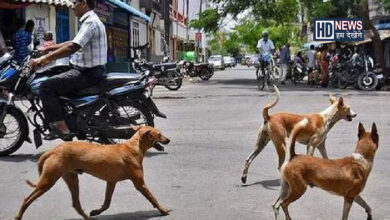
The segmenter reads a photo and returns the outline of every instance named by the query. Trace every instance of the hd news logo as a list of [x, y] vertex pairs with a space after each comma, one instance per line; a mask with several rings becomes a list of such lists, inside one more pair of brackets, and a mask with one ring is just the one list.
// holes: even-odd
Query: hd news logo
[[357, 18], [342, 18], [340, 19], [314, 19], [313, 36], [313, 40], [316, 41], [364, 41], [364, 32], [363, 19]]

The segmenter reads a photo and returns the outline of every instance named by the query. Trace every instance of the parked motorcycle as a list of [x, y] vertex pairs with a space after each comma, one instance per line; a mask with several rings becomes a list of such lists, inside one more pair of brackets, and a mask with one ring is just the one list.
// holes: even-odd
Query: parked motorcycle
[[373, 68], [373, 59], [366, 55], [360, 55], [357, 53], [355, 53], [350, 60], [347, 61], [343, 66], [341, 71], [338, 75], [338, 88], [344, 89], [353, 84], [356, 88], [368, 91], [373, 90], [377, 87], [378, 83], [378, 78], [374, 72], [372, 72]]
[[[71, 132], [76, 134], [77, 139], [93, 141], [100, 143], [116, 143], [124, 139], [129, 139], [134, 133], [131, 125], [154, 125], [154, 116], [166, 118], [164, 114], [160, 112], [150, 96], [149, 88], [154, 82], [149, 80], [148, 73], [143, 74], [109, 73], [106, 78], [93, 87], [87, 88], [59, 98], [65, 116], [65, 120]], [[39, 93], [40, 84], [46, 80], [52, 75], [69, 68], [67, 61], [61, 60], [36, 71], [32, 70], [29, 65], [31, 57], [29, 55], [21, 65], [11, 60], [6, 61], [7, 65], [0, 70], [0, 86], [2, 93], [0, 100], [0, 150], [0, 156], [8, 155], [19, 149], [25, 141], [30, 143], [28, 122], [32, 125], [35, 144], [37, 148], [42, 145], [41, 135], [46, 135], [53, 129], [46, 119], [43, 113]], [[23, 110], [15, 104], [17, 98], [28, 110]], [[27, 101], [29, 105], [25, 105]]]
[[181, 70], [180, 72], [184, 75], [186, 75], [190, 77], [199, 77], [203, 80], [208, 80], [212, 77], [214, 73], [214, 69], [212, 64], [205, 63], [201, 63], [195, 64], [189, 61], [183, 61], [179, 62], [180, 66], [181, 66]]
[[152, 74], [157, 80], [157, 85], [163, 85], [168, 89], [173, 91], [181, 88], [182, 82], [182, 77], [180, 73], [180, 69], [176, 62], [170, 62], [168, 58], [166, 57], [163, 58], [163, 62], [161, 63], [146, 62], [146, 59], [141, 59], [138, 55], [139, 50], [146, 48], [148, 44], [136, 47], [130, 47], [134, 52], [135, 56], [133, 60], [133, 67], [136, 71], [140, 72], [149, 71], [151, 76]]

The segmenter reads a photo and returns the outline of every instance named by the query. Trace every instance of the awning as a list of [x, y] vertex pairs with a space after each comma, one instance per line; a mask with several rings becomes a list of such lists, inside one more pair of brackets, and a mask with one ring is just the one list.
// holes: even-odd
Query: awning
[[127, 11], [131, 14], [139, 17], [149, 22], [151, 21], [151, 18], [145, 14], [141, 12], [127, 4], [119, 0], [107, 0], [107, 2], [112, 3], [114, 5]]
[[[381, 41], [382, 40], [389, 38], [390, 38], [390, 30], [378, 30], [380, 37]], [[366, 35], [365, 33], [365, 39], [364, 41], [360, 41], [353, 43], [356, 45], [358, 45], [370, 42], [372, 41], [371, 39], [371, 35]]]
[[379, 24], [375, 25], [375, 28], [378, 30], [385, 30], [390, 29], [390, 23], [381, 23], [383, 24]]
[[58, 5], [62, 6], [71, 7], [73, 6], [73, 4], [72, 0], [13, 0], [8, 2], [13, 3], [11, 2], [20, 3], [18, 2], [27, 3], [44, 4]]

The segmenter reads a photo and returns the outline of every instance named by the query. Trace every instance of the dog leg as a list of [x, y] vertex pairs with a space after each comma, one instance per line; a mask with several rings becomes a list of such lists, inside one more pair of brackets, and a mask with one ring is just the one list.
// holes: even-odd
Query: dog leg
[[25, 211], [34, 200], [38, 198], [46, 192], [52, 187], [50, 186], [42, 186], [44, 187], [37, 188], [25, 199], [16, 217], [15, 216], [15, 220], [21, 220], [23, 215]]
[[286, 198], [282, 201], [281, 205], [286, 217], [286, 220], [291, 220], [288, 209], [289, 204], [295, 201], [301, 197], [303, 195], [307, 188], [306, 184], [300, 176], [291, 176], [287, 177], [290, 181], [288, 182], [289, 188], [289, 192]]
[[147, 186], [145, 185], [144, 181], [143, 176], [137, 178], [137, 177], [132, 180], [134, 185], [136, 189], [140, 192], [152, 203], [153, 207], [157, 208], [163, 216], [164, 215], [169, 215], [169, 213], [171, 210], [161, 207], [157, 200], [149, 190]]
[[252, 162], [261, 151], [262, 151], [269, 141], [268, 132], [265, 127], [268, 125], [263, 125], [259, 132], [255, 147], [255, 149], [250, 156], [246, 159], [244, 168], [243, 173], [241, 179], [242, 183], [246, 184], [248, 170], [250, 165]]
[[283, 140], [278, 142], [274, 142], [274, 144], [276, 148], [278, 156], [278, 169], [279, 171], [284, 162], [285, 158], [286, 150], [286, 146], [284, 138]]
[[367, 220], [372, 220], [372, 211], [370, 207], [363, 198], [359, 195], [354, 199], [355, 202], [365, 209], [365, 210], [367, 214], [368, 215]]
[[320, 150], [321, 155], [323, 158], [328, 159], [327, 150], [326, 152], [325, 143], [325, 139], [318, 147], [319, 152]]
[[56, 166], [58, 165], [57, 161], [48, 159], [45, 163], [46, 167], [45, 169], [40, 176], [40, 178], [36, 185], [35, 189], [34, 190], [24, 201], [15, 219], [18, 220], [22, 219], [22, 217], [26, 209], [30, 206], [32, 202], [41, 196], [51, 188], [61, 176], [60, 172], [58, 171], [61, 169]]
[[342, 220], [347, 220], [348, 218], [349, 213], [352, 205], [353, 199], [347, 198], [345, 196], [344, 201], [343, 213]]
[[100, 209], [97, 209], [90, 212], [90, 216], [95, 216], [100, 214], [104, 211], [108, 209], [110, 205], [112, 196], [113, 193], [116, 185], [116, 182], [113, 183], [107, 182], [106, 188], [105, 199], [103, 204]]
[[73, 206], [78, 213], [79, 214], [85, 219], [90, 219], [85, 213], [82, 209], [79, 198], [79, 186], [78, 177], [76, 173], [67, 173], [62, 177], [65, 182], [67, 185], [71, 193], [72, 203]]
[[288, 194], [288, 186], [287, 182], [283, 180], [283, 176], [281, 180], [281, 185], [280, 194], [278, 198], [275, 202], [273, 206], [272, 206], [274, 211], [275, 217], [276, 220], [278, 220], [279, 214], [279, 210], [282, 200], [284, 200]]

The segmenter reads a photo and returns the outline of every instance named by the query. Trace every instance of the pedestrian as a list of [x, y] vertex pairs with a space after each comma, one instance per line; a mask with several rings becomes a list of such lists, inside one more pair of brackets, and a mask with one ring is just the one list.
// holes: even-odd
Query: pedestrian
[[33, 47], [32, 35], [34, 28], [35, 24], [32, 20], [28, 20], [26, 24], [25, 25], [24, 20], [19, 20], [18, 23], [18, 30], [13, 36], [13, 47], [15, 52], [14, 57], [15, 60], [20, 63], [28, 56]]
[[321, 86], [323, 87], [327, 87], [328, 83], [328, 67], [329, 63], [328, 50], [326, 45], [323, 45], [322, 51], [321, 54]]
[[281, 84], [285, 85], [285, 81], [287, 76], [288, 69], [288, 65], [290, 61], [291, 57], [290, 56], [290, 44], [288, 43], [287, 42], [281, 50], [280, 54], [281, 72], [281, 76], [280, 80]]
[[52, 32], [49, 31], [45, 33], [43, 39], [44, 41], [40, 49], [44, 49], [43, 50], [51, 46], [55, 45], [55, 42], [53, 40], [53, 36]]
[[308, 63], [307, 65], [308, 69], [308, 74], [310, 74], [314, 69], [316, 65], [316, 52], [314, 46], [315, 45], [311, 45], [307, 55]]

